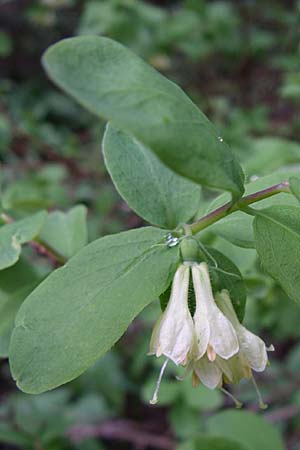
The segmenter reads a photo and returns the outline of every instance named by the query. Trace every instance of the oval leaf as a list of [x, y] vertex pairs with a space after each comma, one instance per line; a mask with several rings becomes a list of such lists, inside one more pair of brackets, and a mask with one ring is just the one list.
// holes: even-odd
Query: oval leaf
[[129, 132], [147, 147], [157, 154], [162, 161], [176, 172], [196, 182], [212, 187], [230, 191], [236, 196], [243, 194], [243, 173], [233, 154], [207, 118], [192, 102], [179, 87], [162, 76], [131, 51], [115, 41], [104, 37], [84, 36], [64, 40], [48, 49], [43, 58], [44, 65], [51, 79], [88, 109], [92, 112], [110, 121], [119, 128]]
[[200, 186], [176, 174], [161, 162], [156, 155], [128, 134], [109, 125], [104, 136], [103, 147], [106, 167], [119, 193], [134, 211], [150, 223], [167, 228], [175, 228], [178, 224], [187, 222], [196, 212], [199, 206], [201, 190]]
[[238, 443], [247, 450], [284, 450], [284, 445], [281, 437], [277, 429], [261, 417], [252, 413], [244, 411], [224, 411], [210, 418], [208, 422], [208, 429], [214, 435], [229, 439], [232, 439]]
[[273, 206], [260, 211], [255, 218], [253, 223], [256, 248], [263, 265], [267, 271], [282, 287], [291, 298], [299, 302], [300, 298], [299, 294], [300, 290], [300, 264], [299, 260], [300, 250], [300, 207], [286, 206]]
[[10, 362], [13, 375], [21, 389], [29, 393], [40, 393], [58, 386], [75, 378], [90, 366], [120, 338], [136, 315], [149, 303], [154, 300], [166, 289], [170, 276], [179, 258], [178, 247], [168, 248], [165, 243], [165, 231], [149, 227], [105, 237], [90, 243], [64, 266], [54, 272], [30, 294], [22, 306], [16, 318], [16, 326], [13, 332], [10, 347]]
[[220, 437], [216, 437], [203, 435], [201, 435], [194, 438], [194, 439], [183, 444], [178, 447], [177, 450], [248, 450], [244, 446], [230, 439], [231, 440]]
[[49, 213], [44, 225], [38, 237], [50, 248], [63, 257], [70, 258], [73, 256], [82, 248], [87, 244], [87, 240], [86, 207], [82, 205], [78, 205], [65, 213], [60, 211], [56, 211]]
[[17, 262], [20, 256], [22, 248], [22, 245], [30, 241], [36, 237], [40, 231], [46, 218], [47, 214], [44, 210], [31, 216], [21, 220], [5, 225], [0, 228], [0, 270], [4, 269], [13, 265]]

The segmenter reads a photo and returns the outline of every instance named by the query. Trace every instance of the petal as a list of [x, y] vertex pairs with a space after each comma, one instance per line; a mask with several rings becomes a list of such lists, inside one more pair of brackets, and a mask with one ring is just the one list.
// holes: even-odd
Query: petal
[[240, 352], [228, 360], [225, 360], [217, 356], [216, 362], [218, 366], [229, 381], [230, 382], [236, 384], [240, 382], [244, 378], [251, 378], [251, 370], [242, 352]]
[[241, 349], [249, 363], [251, 368], [256, 371], [260, 372], [264, 371], [268, 362], [268, 359], [266, 346], [263, 340], [248, 330], [243, 326], [239, 325], [237, 332], [240, 344]]
[[205, 353], [207, 349], [209, 341], [210, 333], [210, 327], [208, 319], [207, 310], [205, 302], [203, 299], [204, 293], [198, 273], [197, 266], [192, 266], [192, 272], [194, 289], [196, 300], [196, 308], [195, 313], [193, 318], [195, 327], [196, 341], [196, 350], [194, 351], [194, 355], [195, 359], [201, 358]]
[[227, 291], [223, 290], [217, 297], [217, 302], [220, 308], [226, 315], [230, 320], [236, 332], [240, 346], [241, 351], [243, 352], [251, 368], [256, 371], [260, 372], [265, 370], [268, 361], [267, 350], [265, 344], [262, 339], [257, 336], [251, 332], [241, 325], [237, 317], [235, 312], [229, 295]]
[[222, 373], [221, 371], [215, 362], [210, 362], [206, 356], [194, 363], [194, 370], [200, 380], [204, 385], [210, 389], [214, 389], [219, 386], [222, 381]]
[[150, 344], [150, 351], [158, 356], [163, 354], [170, 359], [177, 365], [185, 361], [194, 341], [194, 324], [188, 306], [189, 267], [182, 265], [177, 270], [174, 277], [170, 299], [166, 308], [162, 316], [154, 328]]
[[218, 355], [226, 360], [230, 358], [237, 353], [239, 349], [239, 345], [236, 333], [231, 323], [217, 307], [211, 309], [209, 316], [210, 328], [210, 343], [213, 348]]
[[200, 359], [204, 355], [207, 350], [210, 334], [210, 328], [206, 312], [199, 311], [197, 308], [194, 317], [194, 324], [195, 336], [196, 344], [193, 351], [193, 355], [195, 359]]
[[153, 329], [150, 341], [149, 347], [149, 351], [148, 355], [152, 355], [157, 354], [155, 355], [159, 356], [159, 335], [160, 325], [163, 317], [163, 313], [156, 322]]
[[[204, 334], [203, 318], [201, 322], [200, 322], [200, 312], [207, 317], [206, 318], [209, 325], [209, 342], [216, 353], [224, 359], [228, 359], [238, 352], [239, 346], [236, 333], [231, 323], [219, 309], [216, 304], [213, 296], [209, 274], [208, 268], [206, 263], [202, 263], [199, 265], [192, 267], [193, 278], [196, 300], [196, 312], [194, 317], [196, 332], [198, 332], [198, 324], [196, 327], [196, 321], [201, 323], [202, 329]], [[199, 312], [195, 321], [198, 307]], [[207, 334], [204, 335], [207, 338]]]

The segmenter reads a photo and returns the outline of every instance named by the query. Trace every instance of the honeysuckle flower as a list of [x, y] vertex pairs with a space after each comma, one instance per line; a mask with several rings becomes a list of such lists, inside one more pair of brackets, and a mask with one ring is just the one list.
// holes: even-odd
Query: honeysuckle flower
[[196, 303], [196, 308], [193, 320], [195, 329], [196, 338], [196, 342], [193, 349], [193, 359], [198, 360], [206, 353], [209, 361], [214, 362], [217, 356], [227, 360], [237, 353], [239, 349], [239, 345], [236, 332], [231, 322], [218, 307], [213, 296], [209, 273], [207, 264], [203, 262], [204, 263], [192, 265], [192, 272]]
[[[234, 396], [223, 387], [223, 383], [237, 383], [244, 378], [251, 379], [257, 392], [261, 407], [265, 407], [253, 376], [252, 369], [259, 372], [264, 370], [268, 362], [267, 349], [263, 341], [244, 327], [239, 321], [232, 304], [228, 291], [224, 290], [214, 296], [213, 293], [207, 264], [203, 262], [199, 264], [194, 261], [185, 261], [176, 271], [172, 285], [170, 298], [166, 308], [157, 322], [152, 333], [149, 354], [154, 354], [158, 357], [164, 355], [165, 359], [160, 372], [153, 397], [150, 403], [156, 403], [160, 384], [167, 365], [170, 360], [176, 364], [186, 366], [186, 375], [192, 371], [193, 387], [201, 383], [210, 389], [219, 388], [234, 401], [237, 407], [243, 406]], [[196, 305], [193, 319], [188, 304], [188, 295], [190, 270], [192, 274]]]
[[193, 345], [195, 333], [194, 332], [194, 325], [188, 305], [188, 296], [189, 276], [190, 268], [186, 265], [181, 265], [177, 270], [174, 277], [170, 298], [166, 308], [154, 327], [150, 343], [150, 350], [149, 354], [154, 354], [158, 357], [162, 355], [173, 361], [177, 365], [184, 364]]
[[252, 371], [260, 372], [264, 371], [268, 363], [268, 358], [267, 351], [273, 351], [274, 347], [271, 345], [268, 349], [263, 340], [245, 328], [239, 321], [231, 301], [228, 291], [224, 290], [216, 296], [216, 300], [219, 307], [227, 317], [228, 317], [235, 329], [237, 334], [240, 348], [238, 354], [226, 361], [221, 358], [217, 358], [216, 363], [223, 373], [223, 377], [227, 383], [239, 383], [243, 378], [247, 378], [251, 380], [256, 390], [259, 401], [259, 405], [263, 410], [268, 406], [264, 403], [254, 377]]
[[[224, 290], [216, 296], [216, 300], [219, 307], [230, 321], [236, 332], [238, 339], [240, 351], [237, 357], [241, 365], [243, 366], [245, 375], [250, 374], [251, 377], [251, 369], [257, 372], [261, 372], [264, 371], [268, 363], [267, 349], [263, 340], [245, 328], [239, 321], [231, 301], [228, 291]], [[269, 350], [273, 350], [272, 346]]]

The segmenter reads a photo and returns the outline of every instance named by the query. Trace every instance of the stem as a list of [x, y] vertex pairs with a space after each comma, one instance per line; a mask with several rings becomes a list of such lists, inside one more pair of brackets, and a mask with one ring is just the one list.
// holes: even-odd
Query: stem
[[209, 226], [230, 214], [239, 210], [243, 210], [243, 208], [254, 203], [270, 197], [279, 193], [290, 193], [290, 186], [288, 181], [285, 181], [278, 184], [269, 187], [260, 191], [248, 195], [241, 198], [238, 202], [234, 203], [231, 201], [225, 204], [204, 216], [197, 221], [191, 224], [189, 227], [192, 234], [195, 234], [203, 230]]

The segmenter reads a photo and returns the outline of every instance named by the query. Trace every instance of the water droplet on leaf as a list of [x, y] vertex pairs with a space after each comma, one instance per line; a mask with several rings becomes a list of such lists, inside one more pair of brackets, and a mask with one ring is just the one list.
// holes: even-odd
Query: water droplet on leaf
[[177, 245], [178, 245], [179, 241], [179, 238], [174, 236], [170, 233], [168, 235], [167, 233], [166, 240], [166, 245], [169, 247], [173, 247]]

